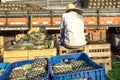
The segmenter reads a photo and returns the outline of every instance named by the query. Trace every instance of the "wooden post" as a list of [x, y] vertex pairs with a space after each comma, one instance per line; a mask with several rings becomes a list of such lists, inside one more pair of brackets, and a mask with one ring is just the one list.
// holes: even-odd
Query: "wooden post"
[[2, 36], [0, 36], [0, 54], [1, 56], [4, 50], [4, 37]]

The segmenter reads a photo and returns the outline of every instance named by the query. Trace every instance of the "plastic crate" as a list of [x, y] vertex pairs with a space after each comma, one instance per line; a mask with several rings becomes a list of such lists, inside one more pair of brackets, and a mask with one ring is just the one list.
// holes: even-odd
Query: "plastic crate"
[[[89, 80], [106, 80], [105, 71], [105, 70], [104, 66], [102, 66], [98, 65], [94, 62], [84, 53], [74, 53], [72, 54], [65, 55], [59, 56], [55, 56], [50, 58], [50, 62], [51, 66], [50, 64], [51, 76], [52, 80], [74, 80], [82, 78], [86, 79], [87, 78]], [[53, 65], [60, 62], [65, 59], [70, 59], [71, 58], [75, 60], [75, 61], [82, 60], [87, 61], [85, 62], [89, 63], [90, 66], [93, 66], [97, 69], [92, 70], [79, 72], [66, 74], [58, 75], [54, 75], [52, 72], [52, 65]]]
[[110, 79], [111, 80], [120, 80], [120, 70], [114, 69], [116, 70], [112, 70], [108, 71], [108, 76]]
[[[9, 75], [13, 68], [14, 69], [16, 67], [23, 66], [21, 65], [29, 64], [38, 59], [34, 59], [32, 60], [27, 60], [15, 62], [11, 63], [11, 64], [7, 70], [6, 71], [6, 75], [4, 75], [4, 80], [8, 80]], [[48, 62], [48, 72], [47, 76], [42, 80], [49, 80], [49, 73], [50, 71], [49, 68], [50, 70], [49, 66], [50, 68], [49, 62], [50, 64], [49, 59], [45, 58], [43, 59], [46, 59]], [[42, 59], [41, 57], [40, 59]]]
[[8, 62], [3, 62], [5, 63], [0, 63], [0, 69], [4, 69], [3, 73], [0, 75], [0, 80], [4, 80], [4, 76], [6, 72], [6, 68], [7, 70], [10, 65], [10, 63]]
[[120, 62], [112, 62], [112, 68], [115, 69], [120, 69]]

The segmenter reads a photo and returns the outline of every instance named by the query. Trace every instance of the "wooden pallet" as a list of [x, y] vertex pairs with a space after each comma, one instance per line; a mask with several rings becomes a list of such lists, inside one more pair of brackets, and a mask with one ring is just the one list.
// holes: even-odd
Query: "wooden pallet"
[[57, 54], [56, 49], [57, 48], [52, 48], [54, 49], [50, 49], [36, 50], [28, 50], [14, 51], [4, 51], [3, 54], [3, 62], [13, 62], [17, 61], [26, 60], [38, 58], [50, 58], [52, 56], [56, 56], [56, 52]]
[[91, 43], [91, 42], [94, 43], [101, 43], [104, 42], [102, 43], [106, 42], [106, 28], [102, 27], [100, 27], [97, 29], [93, 27], [89, 28], [88, 26], [86, 29], [86, 33], [88, 33], [88, 42]]
[[76, 52], [85, 52], [92, 60], [98, 64], [103, 65], [105, 66], [106, 72], [107, 73], [109, 69], [110, 71], [112, 67], [111, 64], [112, 61], [111, 56], [112, 58], [110, 48], [110, 44], [91, 44], [89, 45], [85, 45], [87, 46], [77, 49], [68, 49], [63, 46], [59, 46], [58, 54], [61, 55], [68, 54]]
[[29, 59], [40, 58], [49, 58], [53, 56], [56, 56], [57, 54], [56, 48], [52, 48], [54, 49], [49, 49], [37, 50], [31, 50], [27, 51], [29, 52]]
[[76, 49], [68, 49], [63, 46], [59, 46], [58, 53], [59, 55], [70, 54], [68, 53], [80, 52], [84, 50], [84, 47], [83, 47]]
[[[58, 42], [56, 43], [62, 44], [60, 42], [61, 34], [59, 33], [60, 34], [55, 34], [54, 36], [56, 41]], [[85, 36], [89, 35], [88, 34], [88, 30], [87, 33], [84, 33]]]
[[55, 34], [54, 36], [56, 41], [60, 44], [60, 40], [61, 36], [60, 34]]
[[1, 49], [4, 43], [4, 37], [2, 36], [0, 36], [0, 43]]
[[110, 44], [92, 44], [94, 45], [90, 44], [92, 45], [86, 45], [84, 49], [84, 51], [92, 60], [101, 65], [104, 65], [107, 73], [109, 69], [110, 71], [112, 67], [111, 64], [112, 60], [111, 59], [112, 55], [111, 57]]
[[[106, 43], [106, 28], [104, 27], [100, 27], [96, 29], [97, 28], [91, 27], [87, 27], [86, 30], [86, 32], [84, 33], [86, 37], [88, 43]], [[59, 34], [55, 34], [55, 38], [58, 44], [59, 43], [60, 45], [60, 41], [61, 35]]]
[[22, 50], [24, 51], [4, 51], [3, 56], [3, 62], [12, 62], [24, 60], [28, 60], [29, 58], [29, 54], [27, 50]]

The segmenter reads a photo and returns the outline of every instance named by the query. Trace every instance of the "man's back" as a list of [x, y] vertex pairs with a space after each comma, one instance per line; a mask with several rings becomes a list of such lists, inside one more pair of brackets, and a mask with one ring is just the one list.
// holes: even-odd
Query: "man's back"
[[64, 13], [62, 17], [63, 17], [63, 19], [65, 27], [65, 42], [66, 46], [81, 46], [86, 44], [85, 38], [84, 35], [84, 26], [83, 17], [75, 12], [70, 12], [68, 13]]

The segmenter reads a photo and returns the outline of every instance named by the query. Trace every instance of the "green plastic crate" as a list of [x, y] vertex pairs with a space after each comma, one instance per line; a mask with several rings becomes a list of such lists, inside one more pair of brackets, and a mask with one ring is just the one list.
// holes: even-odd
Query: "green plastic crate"
[[112, 69], [120, 69], [120, 62], [112, 62]]
[[118, 69], [113, 70], [115, 69], [108, 71], [108, 77], [112, 80], [120, 80], [120, 70]]

